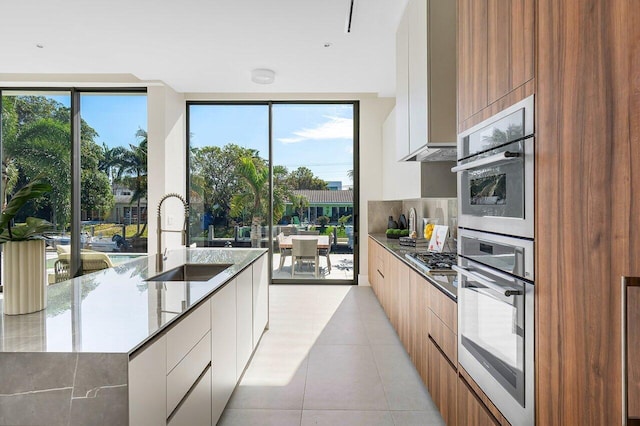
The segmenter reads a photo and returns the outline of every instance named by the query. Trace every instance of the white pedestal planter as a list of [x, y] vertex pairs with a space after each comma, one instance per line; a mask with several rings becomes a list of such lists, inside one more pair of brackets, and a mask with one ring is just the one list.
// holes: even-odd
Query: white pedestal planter
[[44, 240], [29, 240], [31, 241], [8, 242], [4, 244], [3, 253], [4, 260], [2, 281], [4, 289], [4, 313], [10, 315], [25, 314], [35, 312], [46, 308], [46, 267], [45, 244]]

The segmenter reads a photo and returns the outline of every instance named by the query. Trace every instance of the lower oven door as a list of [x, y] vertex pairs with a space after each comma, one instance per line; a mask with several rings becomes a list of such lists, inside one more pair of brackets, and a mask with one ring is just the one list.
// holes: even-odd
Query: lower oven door
[[460, 266], [453, 266], [459, 275], [458, 302], [458, 322], [459, 330], [458, 343], [459, 363], [477, 383], [512, 425], [534, 425], [534, 409], [533, 328], [534, 322], [533, 285], [508, 274], [504, 274], [464, 258], [459, 259]]

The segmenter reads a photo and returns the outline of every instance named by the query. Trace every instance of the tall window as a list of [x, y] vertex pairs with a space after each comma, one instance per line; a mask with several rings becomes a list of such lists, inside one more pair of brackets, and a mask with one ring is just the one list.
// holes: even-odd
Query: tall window
[[[2, 90], [2, 159], [3, 173], [0, 185], [2, 205], [22, 186], [38, 176], [52, 185], [52, 191], [27, 205], [15, 219], [20, 223], [30, 216], [49, 220], [53, 226], [47, 237], [47, 274], [51, 283], [72, 277], [74, 273], [69, 267], [72, 261], [70, 246], [75, 230], [80, 230], [81, 249], [100, 252], [104, 261], [101, 267], [107, 267], [125, 260], [121, 251], [147, 251], [144, 230], [136, 232], [138, 228], [127, 228], [138, 219], [133, 214], [128, 222], [115, 214], [119, 202], [118, 187], [131, 188], [130, 192], [140, 189], [146, 194], [146, 97], [145, 93], [84, 93], [79, 96], [81, 123], [78, 142], [73, 140], [71, 129], [72, 98], [74, 89], [64, 91]], [[79, 176], [81, 199], [72, 201], [72, 183], [74, 174]], [[141, 166], [135, 169], [128, 162], [139, 147], [145, 153], [139, 156]], [[79, 274], [94, 271], [98, 266], [82, 265], [82, 258], [74, 260], [80, 264]], [[81, 158], [79, 164], [72, 164], [73, 145], [80, 147]], [[73, 217], [73, 202], [80, 204], [81, 217]], [[134, 196], [124, 202], [130, 210], [137, 207]], [[146, 214], [140, 215], [141, 225], [146, 224]], [[141, 197], [141, 207], [146, 207], [146, 200]]]
[[[191, 208], [190, 242], [203, 246], [269, 247], [274, 264], [272, 277], [277, 281], [353, 281], [355, 275], [353, 218], [356, 199], [354, 176], [355, 125], [355, 103], [304, 103], [270, 102], [248, 104], [193, 102], [188, 104], [189, 166], [189, 192]], [[293, 239], [317, 240], [313, 250], [319, 257], [292, 262], [296, 252], [293, 248]]]
[[190, 186], [189, 195], [191, 210], [190, 239], [200, 246], [251, 246], [252, 228], [254, 223], [253, 245], [263, 245], [262, 229], [268, 224], [269, 212], [269, 143], [268, 104], [191, 104], [189, 110]]
[[[81, 195], [82, 230], [87, 248], [107, 252], [147, 253], [147, 101], [145, 93], [96, 93], [82, 93], [80, 103], [82, 121], [88, 124], [81, 129], [82, 180]], [[116, 256], [119, 261], [124, 256]]]

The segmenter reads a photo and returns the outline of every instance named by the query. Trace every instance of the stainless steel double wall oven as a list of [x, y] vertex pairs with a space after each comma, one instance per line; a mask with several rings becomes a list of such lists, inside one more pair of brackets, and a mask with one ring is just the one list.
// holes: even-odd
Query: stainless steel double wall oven
[[458, 174], [459, 225], [458, 240], [458, 265], [454, 267], [458, 274], [458, 344], [459, 362], [512, 425], [534, 425], [534, 142], [534, 101], [532, 95], [458, 136], [458, 164], [453, 170]]

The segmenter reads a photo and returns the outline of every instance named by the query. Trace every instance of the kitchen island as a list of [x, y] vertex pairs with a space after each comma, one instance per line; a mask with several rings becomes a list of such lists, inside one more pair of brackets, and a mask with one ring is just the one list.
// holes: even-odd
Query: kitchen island
[[[122, 265], [49, 286], [47, 309], [32, 314], [0, 317], [0, 424], [45, 424], [49, 425], [102, 424], [215, 424], [268, 323], [268, 263], [265, 249], [183, 249], [169, 251], [161, 271], [156, 270], [155, 256], [140, 258]], [[222, 264], [230, 266], [207, 281], [146, 281], [150, 277], [184, 264]]]

